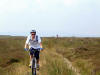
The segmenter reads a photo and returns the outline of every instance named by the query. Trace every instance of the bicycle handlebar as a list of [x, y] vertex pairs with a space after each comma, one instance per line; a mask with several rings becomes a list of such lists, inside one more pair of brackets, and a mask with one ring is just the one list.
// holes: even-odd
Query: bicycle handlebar
[[[42, 48], [37, 48], [36, 50], [40, 51], [44, 49]], [[29, 51], [29, 49], [28, 48], [24, 48], [25, 51]]]

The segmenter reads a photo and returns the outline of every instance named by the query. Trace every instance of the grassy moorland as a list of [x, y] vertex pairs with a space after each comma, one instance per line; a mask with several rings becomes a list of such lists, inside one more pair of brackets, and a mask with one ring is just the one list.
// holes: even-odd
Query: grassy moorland
[[8, 36], [4, 37], [6, 36], [1, 36], [0, 39], [0, 75], [18, 75], [19, 72], [20, 74], [20, 68], [23, 72], [23, 70], [27, 69], [27, 65], [28, 59], [27, 60], [28, 57], [26, 53], [24, 52], [23, 47], [25, 40], [25, 38], [21, 37], [14, 37]]
[[[8, 36], [10, 37], [0, 37], [0, 75], [31, 75], [31, 70], [28, 66], [29, 62], [29, 57], [28, 52], [25, 52], [23, 48], [24, 47], [25, 39], [27, 38], [23, 37], [14, 37]], [[42, 53], [41, 51], [41, 57], [40, 68], [41, 68], [38, 75], [67, 75], [65, 74], [71, 75], [75, 75], [73, 71], [67, 68], [67, 65], [63, 62], [63, 58], [62, 58], [59, 56], [55, 54], [55, 50], [52, 46], [52, 48], [49, 47], [49, 42], [46, 41], [46, 39], [43, 39], [43, 43], [45, 44], [43, 44], [45, 49]]]
[[[42, 38], [43, 42], [44, 51], [41, 52], [40, 57], [40, 67], [39, 74], [37, 75], [76, 75], [76, 73], [71, 69], [69, 69], [66, 62], [64, 62], [64, 58], [65, 58], [71, 61], [73, 66], [80, 70], [81, 75], [100, 75], [100, 38], [78, 38], [72, 37], [70, 38]], [[25, 41], [26, 38], [24, 37], [19, 37], [4, 36], [0, 37], [0, 75], [31, 75], [31, 71], [29, 67], [28, 68], [29, 61], [29, 57], [28, 53], [23, 50], [23, 48]]]
[[100, 38], [78, 38], [72, 37], [74, 38], [59, 38], [57, 39], [53, 38], [49, 38], [47, 39], [46, 37], [46, 41], [49, 42], [49, 47], [47, 44], [48, 49], [50, 46], [50, 48], [54, 47], [52, 48], [56, 49], [56, 52], [62, 55], [64, 56], [62, 57], [69, 59], [73, 64], [73, 66], [77, 67], [80, 71], [81, 75], [100, 75]]

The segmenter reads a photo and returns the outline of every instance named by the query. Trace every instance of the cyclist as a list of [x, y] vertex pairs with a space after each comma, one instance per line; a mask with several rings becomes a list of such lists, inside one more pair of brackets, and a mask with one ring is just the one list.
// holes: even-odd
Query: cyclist
[[[35, 58], [36, 56], [37, 62], [37, 67], [39, 70], [39, 55], [40, 51], [38, 51], [39, 48], [43, 49], [42, 48], [41, 38], [36, 34], [36, 30], [31, 30], [30, 34], [27, 38], [25, 45], [24, 49], [25, 47], [25, 50], [28, 50], [29, 48], [30, 54], [30, 62], [29, 67], [31, 67], [32, 63], [33, 54], [34, 54]], [[32, 50], [36, 50], [35, 53], [33, 53], [35, 51]]]

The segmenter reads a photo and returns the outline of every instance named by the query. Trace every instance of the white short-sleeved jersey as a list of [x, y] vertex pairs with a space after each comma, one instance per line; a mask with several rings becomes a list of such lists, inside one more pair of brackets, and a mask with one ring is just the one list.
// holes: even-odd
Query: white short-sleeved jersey
[[[27, 37], [26, 44], [30, 45], [29, 46], [30, 49], [31, 47], [35, 49], [36, 49], [40, 48], [41, 38], [37, 35], [36, 34], [34, 40], [32, 40], [32, 36], [30, 35]], [[38, 38], [38, 42], [37, 40]], [[37, 36], [39, 37], [36, 37]]]

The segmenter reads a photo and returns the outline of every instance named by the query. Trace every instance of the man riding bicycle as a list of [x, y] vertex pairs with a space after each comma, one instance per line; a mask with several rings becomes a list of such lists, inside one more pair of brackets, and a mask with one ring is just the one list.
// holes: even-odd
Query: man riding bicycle
[[[25, 50], [28, 50], [29, 47], [30, 55], [30, 62], [29, 67], [31, 67], [32, 63], [33, 53], [35, 57], [36, 57], [37, 61], [37, 68], [39, 68], [39, 57], [40, 51], [38, 51], [39, 47], [41, 50], [42, 48], [41, 38], [37, 35], [36, 34], [36, 30], [31, 30], [29, 37], [28, 35], [25, 45], [24, 49], [25, 47]], [[34, 54], [34, 50], [36, 50], [35, 52]]]

